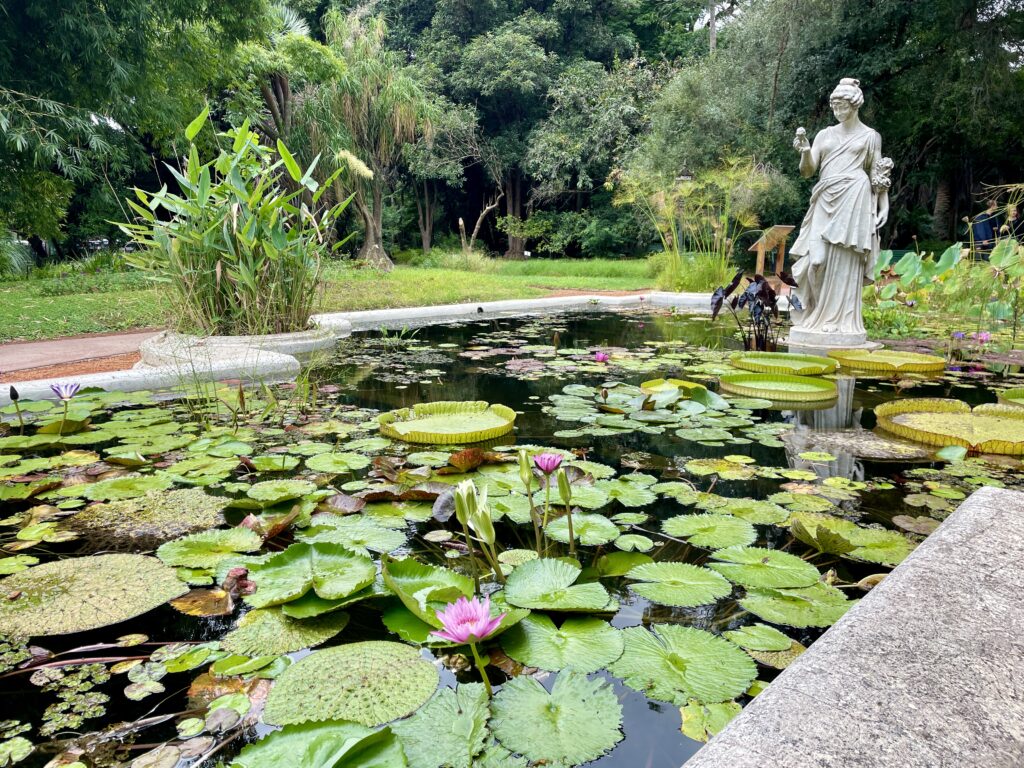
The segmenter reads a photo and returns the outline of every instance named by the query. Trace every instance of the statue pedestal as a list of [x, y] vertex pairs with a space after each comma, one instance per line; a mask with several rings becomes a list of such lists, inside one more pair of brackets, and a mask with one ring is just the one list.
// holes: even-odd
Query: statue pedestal
[[803, 354], [826, 355], [829, 350], [836, 349], [857, 349], [874, 350], [883, 346], [876, 342], [869, 341], [865, 333], [829, 333], [801, 328], [794, 325], [790, 330], [788, 338], [783, 341], [788, 344], [790, 352]]

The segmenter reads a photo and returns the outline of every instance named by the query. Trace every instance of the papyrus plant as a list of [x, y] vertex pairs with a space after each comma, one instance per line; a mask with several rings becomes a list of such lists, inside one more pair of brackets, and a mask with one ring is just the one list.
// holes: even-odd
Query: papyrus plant
[[320, 296], [322, 258], [345, 242], [336, 238], [335, 225], [351, 198], [330, 207], [321, 204], [321, 196], [342, 170], [321, 184], [312, 177], [318, 157], [303, 171], [281, 140], [275, 150], [262, 144], [247, 122], [217, 136], [221, 149], [215, 159], [204, 163], [193, 140], [208, 120], [205, 110], [186, 130], [190, 151], [182, 169], [167, 165], [181, 192], [171, 192], [166, 185], [154, 194], [135, 189], [138, 201], [127, 201], [137, 216], [135, 222], [120, 225], [142, 248], [129, 259], [134, 266], [148, 272], [153, 280], [166, 286], [174, 307], [174, 317], [179, 329], [221, 335], [277, 333], [304, 330]]

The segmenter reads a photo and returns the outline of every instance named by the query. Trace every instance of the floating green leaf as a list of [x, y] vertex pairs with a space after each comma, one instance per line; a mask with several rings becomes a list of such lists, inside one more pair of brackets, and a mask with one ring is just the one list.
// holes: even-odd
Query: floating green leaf
[[257, 483], [247, 489], [246, 494], [249, 498], [268, 506], [276, 504], [303, 496], [316, 490], [316, 485], [310, 481], [293, 479], [284, 480], [270, 480]]
[[320, 768], [404, 768], [407, 764], [401, 745], [390, 729], [385, 728], [375, 731], [355, 723], [342, 721], [290, 725], [279, 731], [271, 732], [260, 740], [246, 746], [231, 764], [230, 768]]
[[630, 586], [631, 590], [655, 603], [677, 607], [689, 607], [711, 603], [730, 594], [733, 588], [726, 579], [706, 568], [686, 563], [672, 562], [662, 562], [638, 565], [627, 573], [626, 577], [638, 581]]
[[114, 624], [139, 616], [189, 591], [187, 586], [178, 579], [174, 571], [153, 557], [130, 554], [108, 554], [53, 561], [39, 565], [0, 580], [0, 593], [8, 597], [0, 602], [0, 635], [21, 636], [41, 636], [71, 634]]
[[[595, 546], [608, 543], [616, 539], [620, 533], [618, 527], [604, 516], [599, 514], [592, 514], [578, 513], [572, 515], [572, 521], [574, 538], [584, 545], [589, 546]], [[563, 516], [548, 523], [544, 530], [548, 537], [556, 541], [567, 543], [569, 539], [569, 516]]]
[[630, 686], [654, 699], [671, 702], [683, 707], [691, 698], [703, 703], [714, 703], [732, 700], [744, 693], [756, 676], [756, 666], [746, 653], [730, 642], [702, 630], [676, 625], [654, 624], [650, 631], [642, 627], [630, 627], [622, 630], [625, 641], [624, 654], [608, 668], [612, 674], [622, 678]]
[[749, 545], [757, 539], [756, 531], [751, 523], [733, 516], [722, 514], [700, 514], [698, 515], [681, 515], [666, 519], [662, 524], [662, 530], [668, 535], [685, 539], [692, 545], [704, 548], [715, 549], [740, 545]]
[[817, 581], [811, 586], [794, 589], [749, 589], [746, 596], [738, 602], [742, 607], [765, 621], [797, 627], [828, 627], [837, 621], [857, 602], [848, 600], [843, 592], [831, 586]]
[[336, 474], [349, 472], [367, 467], [371, 463], [368, 458], [358, 453], [322, 453], [311, 457], [306, 460], [306, 467], [314, 471]]
[[702, 704], [696, 701], [691, 701], [681, 708], [682, 724], [681, 729], [684, 735], [697, 741], [706, 742], [713, 736], [718, 734], [743, 708], [735, 701], [709, 704]]
[[793, 512], [790, 521], [791, 530], [796, 538], [820, 550], [878, 564], [895, 565], [903, 561], [914, 548], [914, 544], [899, 532], [873, 528], [866, 528], [855, 523], [835, 516], [803, 512]]
[[802, 587], [816, 583], [820, 576], [818, 570], [811, 564], [794, 555], [778, 550], [753, 547], [732, 547], [715, 551], [711, 557], [725, 562], [710, 563], [708, 566], [735, 583], [748, 587], [785, 588]]
[[358, 515], [339, 516], [328, 514], [314, 516], [312, 526], [296, 536], [301, 540], [312, 543], [335, 543], [357, 552], [371, 551], [381, 553], [392, 552], [406, 543], [406, 535], [403, 531], [384, 524], [379, 519]]
[[383, 414], [379, 418], [381, 435], [413, 443], [444, 444], [479, 442], [499, 437], [512, 431], [516, 415], [512, 409], [500, 404], [492, 405], [482, 401], [465, 402], [440, 401], [417, 404], [411, 409], [405, 408]]
[[649, 537], [637, 534], [628, 534], [620, 536], [614, 540], [614, 545], [619, 549], [627, 552], [631, 551], [648, 552], [654, 547], [654, 543]]
[[262, 537], [248, 528], [237, 527], [235, 528], [211, 530], [193, 534], [165, 543], [159, 547], [156, 554], [167, 565], [184, 567], [213, 569], [226, 557], [237, 553], [258, 551], [262, 545]]
[[768, 651], [781, 651], [789, 649], [794, 641], [779, 630], [764, 624], [757, 623], [752, 625], [744, 626], [737, 630], [723, 632], [723, 636], [745, 650]]
[[582, 673], [567, 671], [558, 675], [550, 694], [532, 677], [517, 677], [505, 684], [493, 700], [493, 731], [500, 743], [510, 750], [523, 755], [534, 763], [559, 768], [569, 768], [597, 759], [621, 740], [622, 709], [610, 685], [599, 679], [590, 680]]
[[383, 581], [416, 617], [435, 628], [443, 626], [436, 616], [437, 611], [443, 610], [448, 603], [454, 602], [460, 597], [471, 597], [474, 593], [474, 584], [472, 579], [449, 569], [438, 566], [423, 564], [410, 558], [402, 560], [386, 559], [383, 564]]
[[312, 588], [320, 598], [331, 600], [347, 597], [370, 585], [376, 576], [376, 569], [371, 558], [352, 552], [339, 544], [321, 543], [295, 543], [261, 563], [252, 564], [249, 569], [249, 578], [256, 583], [257, 590], [245, 598], [247, 603], [257, 608], [283, 604], [302, 596]]
[[270, 724], [281, 725], [330, 720], [349, 720], [371, 727], [411, 714], [430, 698], [438, 685], [439, 675], [434, 665], [422, 658], [418, 649], [403, 644], [383, 641], [367, 641], [348, 644], [314, 652], [294, 664], [278, 677], [267, 701], [264, 718]]
[[488, 734], [487, 723], [490, 716], [488, 695], [482, 683], [460, 684], [457, 689], [442, 688], [420, 709], [412, 717], [394, 724], [393, 730], [400, 740], [410, 768], [475, 768], [478, 764], [474, 759], [485, 747]]
[[506, 600], [511, 604], [520, 607], [541, 610], [570, 611], [600, 611], [608, 609], [610, 598], [605, 589], [598, 583], [574, 584], [582, 569], [578, 565], [551, 558], [542, 558], [525, 563], [514, 570], [508, 578], [505, 591]]
[[285, 615], [277, 608], [251, 610], [239, 619], [237, 627], [225, 635], [222, 641], [223, 647], [230, 652], [247, 656], [280, 655], [319, 645], [341, 632], [348, 623], [349, 617], [347, 613], [338, 611], [309, 619], [297, 620]]
[[592, 617], [568, 617], [558, 628], [547, 614], [533, 613], [525, 618], [503, 636], [502, 647], [511, 658], [525, 665], [555, 672], [570, 667], [580, 672], [587, 673], [595, 672], [616, 660], [623, 652], [623, 640], [620, 632], [605, 621]]

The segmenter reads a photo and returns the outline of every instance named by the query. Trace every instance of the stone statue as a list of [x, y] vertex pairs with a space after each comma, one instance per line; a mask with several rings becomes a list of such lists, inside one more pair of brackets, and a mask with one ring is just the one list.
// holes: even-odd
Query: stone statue
[[858, 113], [864, 99], [858, 80], [844, 77], [830, 96], [830, 105], [838, 123], [818, 132], [811, 146], [804, 128], [798, 128], [793, 144], [800, 155], [800, 172], [806, 178], [819, 171], [819, 180], [812, 191], [809, 207], [801, 225], [799, 234], [790, 252], [798, 258], [792, 271], [804, 309], [794, 313], [795, 324], [788, 337], [791, 345], [823, 349], [868, 346], [862, 319], [862, 287], [873, 269], [879, 250], [878, 230], [886, 223], [889, 210], [888, 190], [893, 162], [881, 156], [881, 135], [860, 121]]

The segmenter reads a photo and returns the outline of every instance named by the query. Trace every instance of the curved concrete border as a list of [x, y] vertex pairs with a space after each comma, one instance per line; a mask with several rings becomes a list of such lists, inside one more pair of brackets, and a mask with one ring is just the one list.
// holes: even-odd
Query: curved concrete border
[[1015, 768], [1024, 766], [1024, 531], [1024, 492], [985, 488], [975, 492], [903, 562], [761, 693], [716, 737], [685, 764], [685, 768]]
[[307, 359], [315, 353], [332, 348], [336, 342], [335, 331], [323, 327], [311, 330], [289, 333], [263, 335], [202, 337], [166, 331], [143, 341], [139, 349], [142, 366], [167, 366], [197, 364], [207, 365], [209, 361], [249, 357], [257, 350], [292, 356], [300, 360]]

